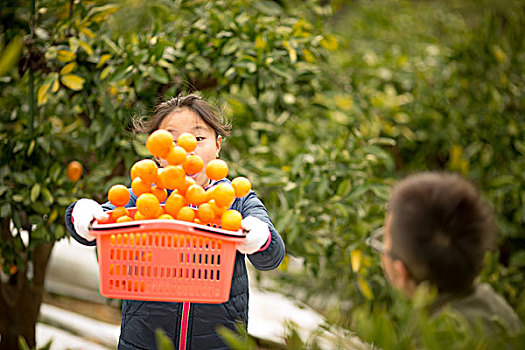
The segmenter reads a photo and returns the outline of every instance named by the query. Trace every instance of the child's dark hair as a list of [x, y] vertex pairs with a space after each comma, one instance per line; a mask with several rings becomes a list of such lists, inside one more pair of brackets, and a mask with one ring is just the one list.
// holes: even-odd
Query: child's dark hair
[[480, 197], [474, 185], [459, 175], [434, 172], [427, 172], [410, 176], [400, 182], [394, 187], [389, 206], [389, 211], [392, 219], [390, 229], [392, 241], [392, 252], [401, 258], [411, 271], [416, 274], [414, 278], [420, 281], [427, 280], [443, 292], [463, 292], [470, 289], [481, 270], [486, 250], [492, 246], [496, 233], [496, 226], [492, 209]]
[[164, 119], [173, 112], [180, 109], [187, 108], [197, 114], [208, 125], [214, 130], [217, 136], [229, 137], [231, 129], [231, 124], [225, 121], [221, 114], [216, 107], [210, 104], [196, 94], [188, 94], [187, 96], [179, 95], [157, 105], [151, 119], [137, 118], [133, 119], [133, 128], [135, 132], [149, 134], [158, 129]]

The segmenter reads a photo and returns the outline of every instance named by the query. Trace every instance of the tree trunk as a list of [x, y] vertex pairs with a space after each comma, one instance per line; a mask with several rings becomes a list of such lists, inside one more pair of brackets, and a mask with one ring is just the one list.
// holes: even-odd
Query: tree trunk
[[28, 280], [26, 271], [18, 271], [14, 275], [10, 276], [9, 281], [0, 283], [0, 350], [9, 349], [18, 349], [18, 340], [19, 336], [24, 337], [28, 345], [32, 348], [36, 346], [35, 333], [35, 328], [43, 296], [45, 276], [47, 267], [53, 246], [54, 242], [49, 243], [42, 243], [35, 248], [33, 252], [33, 280]]

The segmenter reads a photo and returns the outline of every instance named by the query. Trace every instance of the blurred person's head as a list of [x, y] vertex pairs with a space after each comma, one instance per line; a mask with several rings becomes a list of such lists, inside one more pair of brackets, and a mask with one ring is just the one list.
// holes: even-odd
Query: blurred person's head
[[478, 192], [472, 184], [459, 175], [433, 172], [426, 172], [407, 177], [394, 186], [388, 207], [383, 234], [382, 264], [385, 275], [393, 286], [402, 291], [408, 296], [412, 296], [419, 284], [426, 281], [437, 288], [440, 293], [460, 293], [469, 291], [473, 287], [482, 267], [485, 253], [495, 239], [496, 229], [492, 210], [480, 197]]

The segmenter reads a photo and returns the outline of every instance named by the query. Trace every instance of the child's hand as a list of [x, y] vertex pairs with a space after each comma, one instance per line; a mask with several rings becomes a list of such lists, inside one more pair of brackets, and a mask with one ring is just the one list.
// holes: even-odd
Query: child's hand
[[271, 235], [267, 224], [259, 219], [253, 216], [249, 216], [241, 221], [241, 225], [247, 233], [245, 240], [236, 247], [238, 251], [244, 254], [252, 254], [258, 251], [271, 239]]
[[96, 219], [97, 220], [107, 219], [109, 215], [105, 213], [101, 205], [93, 200], [89, 199], [81, 199], [76, 202], [71, 215], [72, 217], [73, 225], [77, 234], [88, 241], [92, 241], [96, 238], [89, 234], [88, 227], [91, 222]]

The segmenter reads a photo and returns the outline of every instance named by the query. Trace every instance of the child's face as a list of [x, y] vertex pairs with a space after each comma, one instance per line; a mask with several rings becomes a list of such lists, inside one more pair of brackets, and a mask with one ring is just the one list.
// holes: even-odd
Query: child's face
[[[202, 159], [204, 164], [203, 171], [191, 176], [195, 179], [196, 183], [202, 186], [206, 186], [209, 180], [206, 175], [205, 170], [207, 164], [212, 160], [217, 158], [222, 139], [219, 135], [217, 138], [215, 131], [208, 125], [195, 113], [187, 108], [183, 108], [175, 111], [168, 115], [160, 124], [159, 129], [164, 129], [170, 132], [173, 136], [175, 143], [181, 133], [192, 133], [197, 139], [197, 148], [192, 154], [199, 155]], [[162, 166], [166, 166], [166, 163], [163, 159]]]

